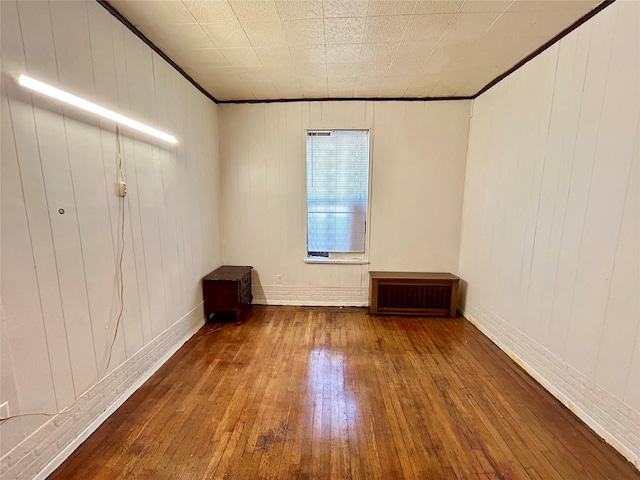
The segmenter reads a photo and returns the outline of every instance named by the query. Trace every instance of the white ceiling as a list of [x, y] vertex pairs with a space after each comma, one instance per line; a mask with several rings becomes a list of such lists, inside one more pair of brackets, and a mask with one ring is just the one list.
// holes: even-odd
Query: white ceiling
[[109, 0], [110, 4], [125, 17], [217, 100], [254, 100], [299, 98], [426, 97], [471, 96], [599, 4], [602, 0], [300, 0], [286, 1], [231, 0], [169, 1], [147, 0]]

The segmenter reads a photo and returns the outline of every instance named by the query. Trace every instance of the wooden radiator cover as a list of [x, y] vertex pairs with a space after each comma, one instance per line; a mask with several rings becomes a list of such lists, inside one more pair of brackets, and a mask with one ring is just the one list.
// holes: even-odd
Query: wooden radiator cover
[[459, 278], [449, 273], [394, 272], [370, 272], [371, 283], [370, 288], [370, 314], [377, 314], [449, 316], [456, 317], [456, 309]]

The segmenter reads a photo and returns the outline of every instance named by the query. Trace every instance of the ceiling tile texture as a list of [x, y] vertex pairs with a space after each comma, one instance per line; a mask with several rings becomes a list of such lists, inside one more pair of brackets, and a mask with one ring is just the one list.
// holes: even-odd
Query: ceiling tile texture
[[112, 0], [108, 2], [209, 93], [218, 100], [263, 100], [309, 98], [407, 98], [471, 96], [597, 6], [600, 0], [248, 0]]

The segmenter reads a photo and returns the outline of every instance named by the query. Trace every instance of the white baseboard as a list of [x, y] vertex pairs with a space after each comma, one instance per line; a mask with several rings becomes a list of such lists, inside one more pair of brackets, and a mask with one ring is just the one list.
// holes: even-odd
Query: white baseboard
[[534, 340], [518, 330], [503, 319], [467, 298], [465, 308], [461, 313], [466, 318], [541, 385], [603, 439], [633, 464], [636, 469], [640, 470], [640, 414], [631, 407], [596, 385], [582, 374]]
[[[114, 412], [182, 346], [204, 325], [201, 302], [188, 313], [77, 399], [68, 411], [53, 417], [26, 439], [0, 459], [1, 471], [0, 476], [4, 479], [27, 479], [44, 480], [57, 468]], [[59, 439], [71, 437], [60, 449], [51, 449], [59, 444]], [[101, 411], [96, 418], [96, 410]]]

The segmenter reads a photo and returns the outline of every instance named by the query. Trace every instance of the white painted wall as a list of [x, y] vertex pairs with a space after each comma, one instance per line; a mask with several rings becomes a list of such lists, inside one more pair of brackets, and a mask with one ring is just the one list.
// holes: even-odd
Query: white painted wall
[[[124, 315], [115, 342], [109, 372], [125, 364], [142, 350], [175, 330], [178, 321], [187, 319], [196, 327], [203, 323], [200, 278], [221, 263], [218, 205], [217, 107], [207, 99], [96, 2], [1, 2], [2, 91], [1, 102], [1, 202], [1, 295], [2, 307], [0, 403], [8, 401], [11, 414], [58, 411], [66, 408], [83, 409], [87, 391], [105, 380], [107, 356], [119, 309], [116, 267], [119, 250], [120, 200], [116, 193], [116, 126], [17, 87], [13, 74], [24, 73], [176, 135], [178, 143], [173, 145], [124, 129], [123, 154], [129, 193], [124, 202]], [[30, 416], [10, 420], [0, 426], [0, 454], [3, 471], [17, 461], [34, 460], [44, 450], [34, 450], [30, 436], [51, 418]], [[84, 426], [78, 421], [42, 447], [50, 457], [62, 449]], [[164, 342], [161, 351], [146, 352], [135, 368], [119, 369], [123, 377], [142, 378], [141, 367], [150, 358], [160, 358], [175, 345]], [[84, 412], [93, 421], [101, 411]]]
[[640, 467], [640, 121], [640, 3], [620, 0], [474, 101], [470, 135], [459, 273], [469, 285], [463, 303], [465, 316], [475, 323], [597, 431]]
[[[254, 296], [257, 303], [293, 304], [368, 305], [368, 270], [448, 271], [457, 272], [470, 102], [403, 102], [329, 101], [219, 106], [223, 240], [223, 260], [230, 264], [248, 264], [254, 266]], [[369, 265], [306, 264], [306, 128], [371, 128], [371, 207]], [[281, 275], [281, 285], [276, 284], [275, 275]]]

